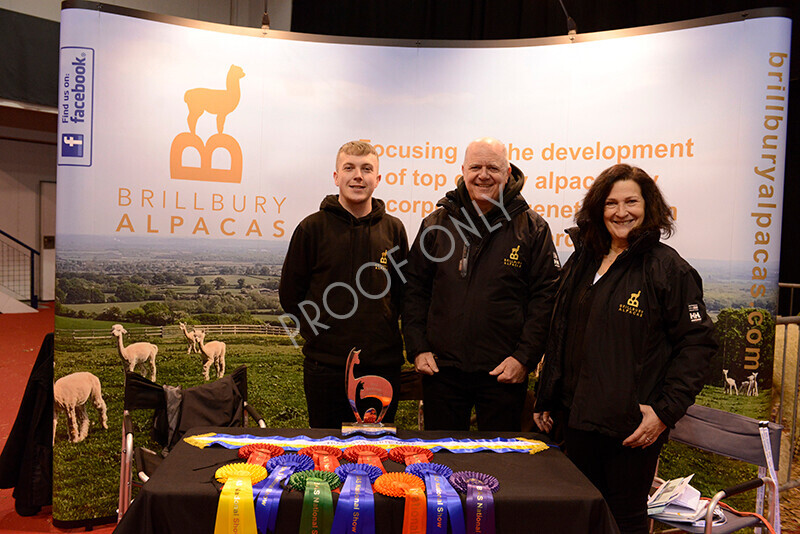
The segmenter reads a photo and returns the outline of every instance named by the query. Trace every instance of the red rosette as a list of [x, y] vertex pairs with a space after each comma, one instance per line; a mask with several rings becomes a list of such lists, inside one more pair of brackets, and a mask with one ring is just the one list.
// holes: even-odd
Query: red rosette
[[349, 461], [355, 463], [360, 463], [372, 465], [379, 467], [385, 474], [386, 472], [383, 463], [388, 457], [387, 451], [380, 447], [373, 445], [358, 445], [344, 449], [344, 457]]
[[248, 463], [253, 463], [264, 466], [268, 460], [274, 457], [279, 456], [284, 454], [284, 449], [273, 444], [263, 443], [256, 443], [242, 446], [238, 452], [239, 459], [247, 459]]
[[416, 446], [401, 446], [393, 448], [389, 451], [388, 456], [393, 461], [406, 465], [410, 465], [416, 463], [430, 462], [434, 454], [428, 449]]
[[311, 457], [314, 460], [315, 470], [333, 472], [340, 464], [339, 459], [343, 454], [341, 449], [329, 446], [317, 445], [303, 448], [297, 453], [302, 455]]
[[397, 472], [393, 472], [382, 475], [376, 479], [373, 487], [375, 491], [383, 495], [394, 497], [405, 497], [408, 491], [412, 489], [416, 489], [424, 492], [425, 488], [424, 481], [420, 478], [409, 473]]
[[343, 454], [346, 459], [351, 462], [358, 463], [358, 458], [370, 454], [376, 456], [382, 462], [388, 458], [388, 454], [386, 450], [380, 447], [373, 445], [359, 445], [351, 447], [345, 449]]

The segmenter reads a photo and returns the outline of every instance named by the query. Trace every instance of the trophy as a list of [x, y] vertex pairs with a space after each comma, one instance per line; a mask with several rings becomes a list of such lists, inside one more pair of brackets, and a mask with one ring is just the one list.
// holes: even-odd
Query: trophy
[[[381, 422], [387, 411], [392, 400], [393, 390], [391, 383], [383, 377], [372, 375], [367, 375], [356, 378], [354, 374], [354, 366], [360, 363], [360, 350], [353, 348], [348, 355], [345, 382], [345, 386], [348, 399], [356, 420], [356, 423], [343, 423], [342, 428], [343, 435], [347, 435], [357, 433], [375, 435], [390, 433], [396, 433], [396, 427], [392, 425], [385, 425]], [[362, 418], [357, 406], [357, 399], [365, 399], [367, 398], [377, 399], [381, 405], [380, 413], [373, 407], [367, 408]]]

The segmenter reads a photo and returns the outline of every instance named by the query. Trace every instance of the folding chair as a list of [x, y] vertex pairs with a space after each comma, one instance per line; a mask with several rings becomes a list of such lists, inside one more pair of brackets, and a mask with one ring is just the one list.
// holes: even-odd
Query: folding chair
[[[133, 486], [139, 487], [146, 482], [167, 454], [190, 428], [198, 426], [219, 426], [226, 427], [247, 426], [248, 415], [256, 421], [259, 427], [265, 428], [266, 424], [260, 414], [247, 403], [247, 367], [243, 365], [221, 379], [184, 390], [167, 385], [161, 386], [135, 373], [126, 372], [121, 454], [118, 520], [122, 518], [130, 505]], [[134, 447], [134, 427], [130, 413], [135, 410], [151, 410], [154, 414], [151, 436], [162, 448], [161, 454], [143, 447]], [[138, 483], [133, 476], [133, 463], [137, 466]]]
[[771, 422], [757, 420], [744, 416], [698, 405], [692, 405], [670, 434], [669, 439], [705, 451], [759, 466], [758, 478], [721, 490], [710, 500], [705, 527], [693, 527], [687, 523], [659, 521], [675, 528], [679, 532], [714, 534], [728, 534], [749, 527], [765, 526], [756, 515], [741, 515], [724, 508], [725, 524], [713, 525], [711, 520], [714, 509], [721, 499], [757, 488], [756, 512], [763, 517], [764, 483], [770, 487], [770, 510], [769, 519], [776, 533], [780, 534], [779, 497], [776, 476], [780, 454], [780, 441], [782, 426]]

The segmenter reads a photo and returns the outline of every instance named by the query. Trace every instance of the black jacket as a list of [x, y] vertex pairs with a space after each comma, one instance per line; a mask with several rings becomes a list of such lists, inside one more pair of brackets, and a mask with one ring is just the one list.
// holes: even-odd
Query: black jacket
[[407, 271], [408, 282], [403, 312], [403, 327], [408, 359], [413, 362], [418, 353], [430, 351], [437, 355], [439, 367], [454, 367], [466, 372], [490, 371], [510, 355], [532, 369], [540, 359], [543, 352], [559, 273], [558, 259], [547, 223], [531, 209], [520, 194], [524, 181], [521, 171], [512, 165], [512, 174], [503, 192], [503, 209], [495, 206], [484, 217], [479, 217], [469, 198], [463, 180], [438, 203], [439, 208], [424, 220], [410, 253]]
[[[371, 214], [357, 219], [340, 205], [337, 195], [328, 195], [322, 202], [319, 211], [305, 218], [294, 231], [283, 266], [279, 292], [282, 308], [299, 320], [301, 333], [306, 342], [302, 350], [307, 357], [326, 364], [344, 367], [351, 348], [362, 349], [361, 362], [368, 366], [401, 366], [403, 362], [402, 343], [398, 323], [403, 287], [399, 273], [392, 263], [402, 265], [407, 257], [408, 243], [404, 226], [399, 219], [386, 214], [383, 201], [373, 198]], [[302, 301], [307, 301], [303, 308], [315, 324], [311, 324], [300, 310]], [[373, 299], [363, 295], [379, 295], [385, 292], [384, 297]], [[365, 264], [358, 281], [355, 276]], [[399, 247], [395, 252], [388, 254], [393, 247]], [[385, 291], [390, 280], [390, 289]]]
[[[593, 302], [585, 327], [584, 344], [585, 358], [579, 372], [568, 423], [571, 428], [592, 431], [623, 439], [635, 431], [642, 419], [639, 404], [650, 405], [663, 423], [672, 428], [683, 415], [704, 385], [709, 362], [718, 347], [712, 336], [713, 324], [706, 312], [700, 276], [674, 249], [660, 242], [658, 231], [641, 235], [615, 261], [604, 275], [592, 286]], [[565, 265], [555, 307], [543, 368], [538, 387], [535, 412], [557, 409], [561, 385], [565, 339], [568, 335], [565, 305], [576, 285], [576, 273], [581, 272], [593, 260], [588, 250], [583, 247], [577, 228], [568, 230], [577, 248]]]

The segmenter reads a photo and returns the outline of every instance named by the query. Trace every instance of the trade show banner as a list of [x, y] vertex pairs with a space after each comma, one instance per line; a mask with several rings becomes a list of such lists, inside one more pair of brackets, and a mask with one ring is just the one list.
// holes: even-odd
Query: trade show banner
[[[160, 383], [190, 387], [204, 382], [203, 354], [191, 338], [195, 327], [206, 332], [204, 343], [225, 341], [227, 369], [249, 364], [251, 403], [268, 414], [269, 427], [306, 426], [299, 353], [277, 327], [269, 337], [265, 326], [282, 314], [276, 291], [286, 247], [297, 223], [318, 208], [324, 195], [337, 192], [332, 176], [337, 148], [349, 140], [368, 140], [379, 152], [382, 178], [375, 194], [405, 225], [410, 238], [460, 176], [465, 147], [474, 138], [493, 135], [507, 144], [510, 160], [527, 175], [523, 196], [549, 223], [562, 263], [573, 249], [566, 232], [594, 176], [619, 161], [641, 167], [656, 179], [673, 210], [678, 232], [667, 241], [702, 274], [708, 308], [717, 325], [721, 348], [699, 402], [761, 418], [769, 413], [780, 242], [789, 68], [790, 20], [778, 16], [743, 19], [737, 16], [679, 24], [557, 39], [490, 42], [436, 42], [353, 40], [230, 27], [77, 2], [62, 11], [59, 101], [56, 378], [70, 377], [56, 386], [60, 418], [55, 434], [55, 519], [77, 521], [116, 514], [124, 373], [130, 367]], [[91, 387], [90, 400], [81, 401], [69, 387]], [[149, 421], [140, 420], [140, 433], [147, 438]]]

